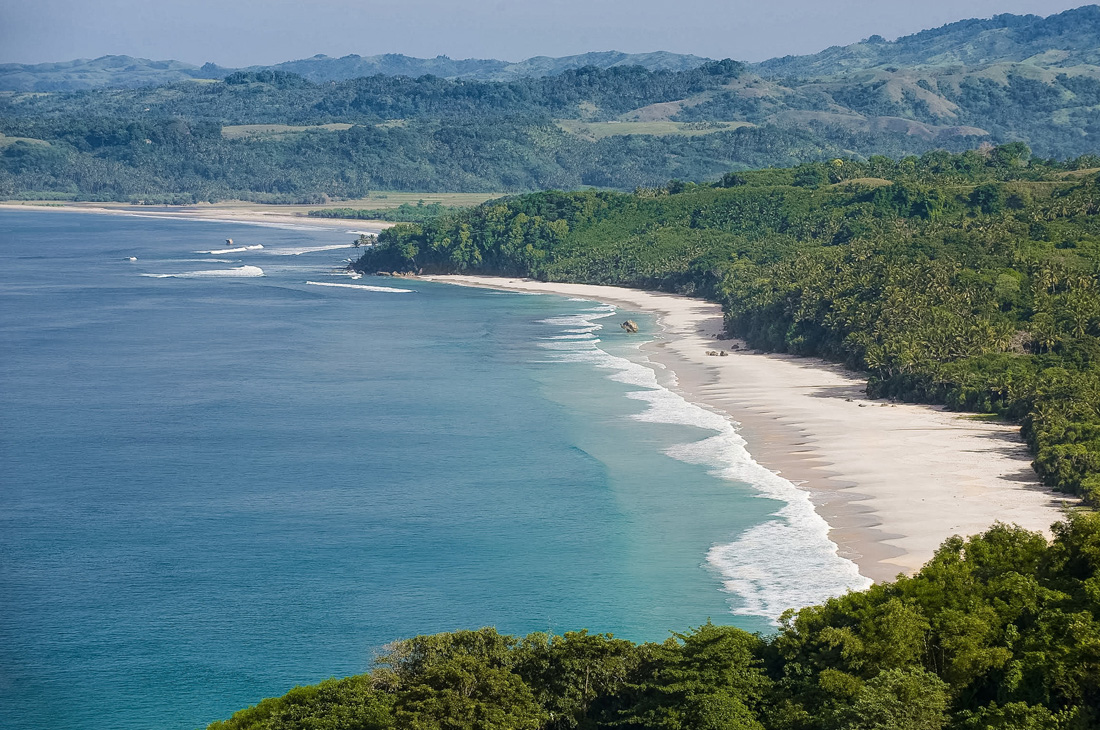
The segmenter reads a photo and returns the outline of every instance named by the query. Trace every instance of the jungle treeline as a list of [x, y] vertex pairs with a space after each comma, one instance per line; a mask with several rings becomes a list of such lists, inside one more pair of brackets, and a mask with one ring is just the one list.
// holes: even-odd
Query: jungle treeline
[[946, 405], [955, 409], [994, 414], [1019, 422], [1035, 456], [1034, 466], [1045, 484], [1100, 504], [1100, 214], [1100, 160], [1089, 157], [1062, 164], [1032, 160], [1025, 144], [1014, 144], [957, 154], [938, 151], [899, 160], [875, 157], [865, 162], [842, 158], [790, 168], [728, 173], [716, 184], [671, 183], [626, 194], [605, 191], [545, 192], [508, 198], [418, 224], [400, 224], [384, 232], [355, 265], [360, 271], [474, 272], [656, 289], [709, 298], [723, 304], [728, 332], [766, 350], [824, 357], [867, 372], [872, 396]]
[[390, 644], [370, 673], [295, 689], [211, 725], [209, 730], [552, 730], [621, 728], [664, 730], [1087, 730], [1100, 722], [1100, 515], [1081, 513], [1054, 527], [1054, 539], [1001, 524], [976, 537], [948, 539], [920, 573], [784, 614], [774, 635], [762, 636], [709, 622], [660, 643], [637, 644], [601, 634], [506, 636], [490, 628], [417, 637]]

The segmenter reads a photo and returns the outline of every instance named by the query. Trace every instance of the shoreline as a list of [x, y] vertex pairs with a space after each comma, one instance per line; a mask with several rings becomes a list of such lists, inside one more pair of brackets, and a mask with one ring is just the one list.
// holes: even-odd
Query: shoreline
[[234, 206], [202, 205], [173, 207], [169, 206], [145, 206], [122, 203], [80, 203], [24, 202], [7, 201], [0, 203], [0, 210], [23, 211], [56, 211], [204, 221], [282, 226], [293, 225], [315, 226], [376, 233], [394, 225], [391, 221], [310, 217], [273, 206], [264, 207], [259, 204]]
[[[1030, 465], [1032, 457], [1014, 425], [979, 418], [933, 406], [875, 401], [866, 396], [864, 377], [821, 359], [754, 352], [737, 340], [716, 340], [724, 328], [720, 305], [679, 295], [608, 286], [558, 283], [501, 277], [453, 275], [419, 277], [428, 281], [501, 290], [551, 294], [589, 299], [656, 315], [661, 329], [641, 349], [651, 362], [676, 380], [670, 387], [690, 401], [726, 416], [734, 422], [754, 460], [808, 492], [817, 513], [827, 522], [839, 555], [854, 561], [862, 575], [879, 583], [918, 571], [947, 537], [979, 533], [999, 521], [1046, 533], [1063, 515], [1064, 505], [1076, 501], [1042, 486]], [[707, 351], [726, 351], [727, 357], [707, 356]]]

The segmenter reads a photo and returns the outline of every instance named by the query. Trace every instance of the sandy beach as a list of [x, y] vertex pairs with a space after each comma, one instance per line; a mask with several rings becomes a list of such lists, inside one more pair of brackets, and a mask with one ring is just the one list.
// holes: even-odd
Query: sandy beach
[[276, 206], [219, 204], [170, 207], [166, 206], [144, 206], [121, 203], [64, 203], [20, 202], [0, 202], [0, 210], [37, 211], [70, 211], [100, 214], [169, 218], [276, 225], [306, 225], [366, 232], [375, 232], [391, 227], [393, 223], [384, 221], [309, 217], [304, 212], [319, 206]]
[[[1043, 531], [1062, 517], [1067, 497], [1042, 487], [1030, 465], [1030, 455], [1015, 426], [926, 406], [869, 400], [863, 377], [822, 360], [753, 352], [735, 340], [717, 340], [723, 326], [720, 305], [681, 296], [623, 288], [477, 276], [431, 276], [424, 279], [462, 285], [583, 297], [657, 315], [662, 330], [642, 349], [656, 368], [675, 374], [672, 387], [689, 400], [724, 414], [736, 422], [752, 456], [760, 463], [808, 491], [818, 513], [828, 522], [840, 555], [855, 561], [863, 575], [878, 582], [918, 570], [948, 536], [977, 534], [999, 521]], [[706, 354], [725, 350], [725, 358]]]

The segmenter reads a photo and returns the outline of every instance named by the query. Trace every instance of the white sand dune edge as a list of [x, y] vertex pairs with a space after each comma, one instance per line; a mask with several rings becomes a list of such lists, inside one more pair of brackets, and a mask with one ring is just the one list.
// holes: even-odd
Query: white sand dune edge
[[[678, 389], [687, 399], [723, 413], [740, 423], [740, 430], [755, 460], [809, 490], [816, 508], [831, 526], [830, 538], [838, 545], [840, 554], [855, 561], [863, 575], [878, 581], [917, 571], [948, 536], [980, 533], [999, 520], [1043, 532], [1062, 517], [1067, 498], [1042, 487], [1030, 465], [1031, 457], [1015, 426], [984, 421], [932, 407], [870, 400], [864, 393], [865, 382], [859, 375], [820, 360], [729, 349], [734, 342], [715, 340], [723, 328], [720, 305], [680, 296], [617, 287], [554, 283], [486, 276], [431, 276], [424, 279], [454, 284], [587, 298], [657, 315], [663, 329], [646, 349], [651, 360], [675, 373]], [[727, 358], [705, 354], [726, 349]]]

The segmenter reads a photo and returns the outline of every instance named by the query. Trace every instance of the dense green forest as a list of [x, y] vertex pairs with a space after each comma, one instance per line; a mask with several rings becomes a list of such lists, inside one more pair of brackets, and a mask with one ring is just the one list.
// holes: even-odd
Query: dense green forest
[[425, 204], [421, 201], [416, 205], [403, 203], [396, 207], [376, 209], [328, 208], [308, 211], [308, 217], [368, 220], [377, 220], [397, 222], [423, 223], [445, 215], [458, 213], [462, 208], [454, 206], [447, 206], [437, 202]]
[[[344, 80], [312, 81], [283, 67], [230, 72], [221, 80], [186, 81], [153, 87], [46, 93], [0, 92], [0, 198], [110, 200], [155, 204], [241, 199], [277, 203], [309, 203], [363, 197], [369, 190], [507, 192], [595, 187], [624, 190], [662, 185], [666, 180], [715, 181], [728, 171], [881, 155], [896, 157], [1022, 141], [1041, 157], [1065, 159], [1100, 150], [1100, 57], [1100, 8], [1091, 6], [1052, 16], [1003, 16], [987, 21], [967, 21], [890, 42], [875, 40], [806, 57], [753, 66], [726, 59], [686, 69], [681, 63], [649, 58], [655, 68], [626, 65], [572, 67], [499, 81], [380, 74]], [[596, 54], [591, 61], [616, 64], [614, 55]]]
[[384, 232], [355, 265], [361, 271], [477, 272], [668, 290], [709, 298], [723, 304], [728, 330], [760, 348], [829, 358], [870, 373], [870, 394], [996, 414], [1019, 421], [1034, 452], [1036, 470], [1047, 484], [1100, 505], [1100, 174], [1100, 159], [1088, 156], [1065, 165], [1030, 159], [1026, 145], [1016, 143], [980, 152], [934, 152], [898, 161], [877, 157], [865, 162], [841, 159], [789, 168], [729, 173], [712, 186], [677, 182], [628, 194], [600, 191], [538, 193], [505, 199], [419, 225], [400, 224]]
[[1078, 515], [1056, 526], [1052, 545], [1040, 534], [1000, 525], [969, 539], [949, 538], [920, 573], [783, 615], [776, 635], [764, 637], [710, 622], [660, 643], [636, 644], [609, 636], [586, 634], [507, 636], [488, 629], [416, 637], [391, 644], [371, 673], [295, 689], [211, 725], [209, 730], [552, 730], [614, 728], [675, 730], [1085, 730], [1100, 725], [1100, 515]]

